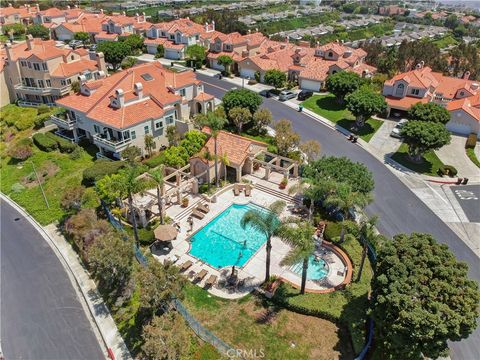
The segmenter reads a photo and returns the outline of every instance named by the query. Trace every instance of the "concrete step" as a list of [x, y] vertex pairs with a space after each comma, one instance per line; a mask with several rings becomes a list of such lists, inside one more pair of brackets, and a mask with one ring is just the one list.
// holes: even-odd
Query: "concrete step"
[[296, 197], [286, 194], [282, 192], [257, 183], [254, 188], [279, 198], [288, 202], [300, 205], [302, 204], [302, 199], [298, 197]]

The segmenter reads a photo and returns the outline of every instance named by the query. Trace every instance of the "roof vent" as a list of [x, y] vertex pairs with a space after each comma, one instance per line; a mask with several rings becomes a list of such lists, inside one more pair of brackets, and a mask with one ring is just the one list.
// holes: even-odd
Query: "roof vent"
[[149, 73], [145, 73], [140, 75], [145, 81], [149, 81], [153, 80], [153, 78]]

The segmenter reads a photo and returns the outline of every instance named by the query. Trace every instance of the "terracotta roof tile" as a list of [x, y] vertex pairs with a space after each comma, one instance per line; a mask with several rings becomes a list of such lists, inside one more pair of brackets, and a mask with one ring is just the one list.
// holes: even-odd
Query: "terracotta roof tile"
[[59, 65], [51, 74], [52, 77], [70, 77], [76, 74], [79, 74], [87, 70], [93, 71], [97, 70], [97, 62], [93, 60], [83, 59], [67, 63], [60, 63]]

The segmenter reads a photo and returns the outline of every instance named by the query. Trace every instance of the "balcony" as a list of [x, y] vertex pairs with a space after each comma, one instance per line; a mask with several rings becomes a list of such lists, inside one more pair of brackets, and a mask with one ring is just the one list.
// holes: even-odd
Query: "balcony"
[[117, 139], [108, 139], [105, 137], [98, 134], [94, 134], [96, 135], [93, 135], [93, 140], [94, 144], [107, 150], [115, 153], [123, 151], [131, 142], [131, 139], [125, 139], [121, 140]]
[[70, 117], [66, 114], [58, 114], [57, 116], [53, 115], [52, 114], [50, 118], [52, 122], [60, 128], [67, 130], [72, 130], [75, 128], [76, 124], [76, 120], [74, 119], [68, 118]]
[[70, 89], [70, 86], [64, 86], [59, 88], [49, 87], [45, 87], [43, 88], [39, 87], [25, 86], [20, 84], [15, 86], [15, 90], [19, 91], [26, 94], [45, 95], [50, 95], [63, 96], [69, 93]]

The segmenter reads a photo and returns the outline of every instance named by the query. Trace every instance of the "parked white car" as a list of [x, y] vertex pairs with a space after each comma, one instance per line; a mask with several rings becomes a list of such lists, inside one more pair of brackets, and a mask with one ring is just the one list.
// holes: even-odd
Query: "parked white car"
[[279, 100], [281, 101], [285, 101], [296, 97], [295, 93], [289, 90], [284, 90], [280, 92], [279, 96]]
[[391, 130], [390, 136], [397, 138], [401, 138], [401, 131], [402, 127], [409, 121], [406, 119], [401, 119], [395, 126], [392, 131]]

